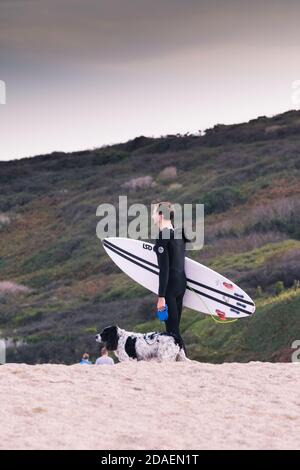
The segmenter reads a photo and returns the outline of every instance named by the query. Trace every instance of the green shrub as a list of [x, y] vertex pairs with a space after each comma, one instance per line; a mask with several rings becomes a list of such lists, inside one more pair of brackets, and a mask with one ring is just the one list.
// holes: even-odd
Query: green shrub
[[284, 283], [281, 281], [277, 281], [275, 285], [275, 292], [278, 297], [284, 290]]
[[216, 212], [223, 212], [231, 208], [232, 206], [246, 202], [246, 198], [239, 189], [235, 188], [227, 187], [222, 187], [224, 188], [217, 189], [205, 194], [205, 195], [201, 200], [202, 203], [205, 204], [205, 214], [207, 215]]
[[256, 291], [256, 298], [261, 298], [263, 294], [263, 291], [261, 286], [257, 286]]
[[293, 287], [294, 290], [296, 290], [300, 288], [300, 280], [294, 280]]

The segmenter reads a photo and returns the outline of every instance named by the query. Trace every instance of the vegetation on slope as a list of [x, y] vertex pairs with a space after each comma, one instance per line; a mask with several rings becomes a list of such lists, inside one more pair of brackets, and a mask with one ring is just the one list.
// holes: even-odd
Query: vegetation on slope
[[[243, 124], [227, 126], [218, 125], [207, 131], [204, 136], [174, 135], [157, 138], [139, 137], [123, 144], [67, 154], [60, 152], [17, 161], [0, 163], [0, 333], [9, 338], [8, 360], [32, 362], [43, 361], [75, 362], [86, 349], [96, 356], [95, 332], [108, 324], [117, 323], [124, 328], [161, 329], [162, 325], [152, 322], [155, 309], [155, 297], [122, 274], [107, 256], [96, 236], [96, 207], [103, 202], [117, 204], [119, 194], [128, 195], [128, 204], [140, 202], [150, 206], [153, 201], [169, 199], [179, 203], [205, 203], [205, 244], [203, 250], [190, 252], [190, 256], [229, 277], [246, 289], [258, 302], [257, 313], [250, 319], [242, 319], [233, 324], [218, 325], [210, 318], [191, 311], [184, 311], [182, 325], [185, 339], [192, 358], [217, 362], [228, 360], [289, 360], [291, 339], [300, 339], [299, 300], [297, 294], [277, 294], [276, 285], [281, 282], [285, 290], [290, 289], [300, 277], [300, 181], [300, 112], [293, 111], [271, 118], [262, 117]], [[28, 288], [27, 292], [1, 292], [1, 282], [10, 281]], [[175, 166], [177, 176], [163, 179], [161, 171]], [[128, 184], [137, 176], [151, 183], [139, 186]]]

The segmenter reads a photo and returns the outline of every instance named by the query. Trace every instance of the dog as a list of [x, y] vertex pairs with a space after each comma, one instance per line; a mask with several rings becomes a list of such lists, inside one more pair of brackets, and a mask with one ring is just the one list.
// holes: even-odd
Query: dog
[[100, 343], [105, 343], [106, 347], [108, 351], [113, 351], [120, 362], [133, 360], [142, 361], [147, 361], [155, 359], [159, 362], [168, 361], [189, 361], [185, 354], [181, 338], [179, 338], [172, 334], [168, 333], [151, 332], [146, 334], [130, 332], [120, 328], [116, 325], [105, 327], [101, 333], [96, 335], [96, 341]]

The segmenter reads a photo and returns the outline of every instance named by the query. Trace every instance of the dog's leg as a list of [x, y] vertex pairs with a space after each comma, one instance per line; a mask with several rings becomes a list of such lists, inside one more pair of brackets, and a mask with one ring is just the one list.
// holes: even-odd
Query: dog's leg
[[132, 359], [128, 356], [128, 354], [121, 348], [114, 352], [120, 363], [121, 362], [128, 362]]
[[187, 361], [191, 361], [192, 360], [188, 359], [185, 353], [183, 348], [181, 348], [177, 356], [176, 360], [179, 362]]
[[156, 362], [161, 363], [165, 361], [163, 360], [165, 360], [163, 355], [158, 352], [156, 359]]

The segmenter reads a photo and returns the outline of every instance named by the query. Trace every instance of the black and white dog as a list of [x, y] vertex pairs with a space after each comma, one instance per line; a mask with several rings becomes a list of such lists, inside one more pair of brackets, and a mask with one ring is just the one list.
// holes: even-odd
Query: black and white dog
[[113, 350], [119, 361], [127, 361], [135, 359], [139, 361], [155, 359], [159, 362], [166, 361], [189, 361], [185, 354], [181, 340], [174, 335], [166, 333], [153, 332], [145, 334], [129, 332], [115, 325], [106, 327], [101, 333], [96, 335], [96, 341], [100, 343], [105, 343], [108, 352]]

